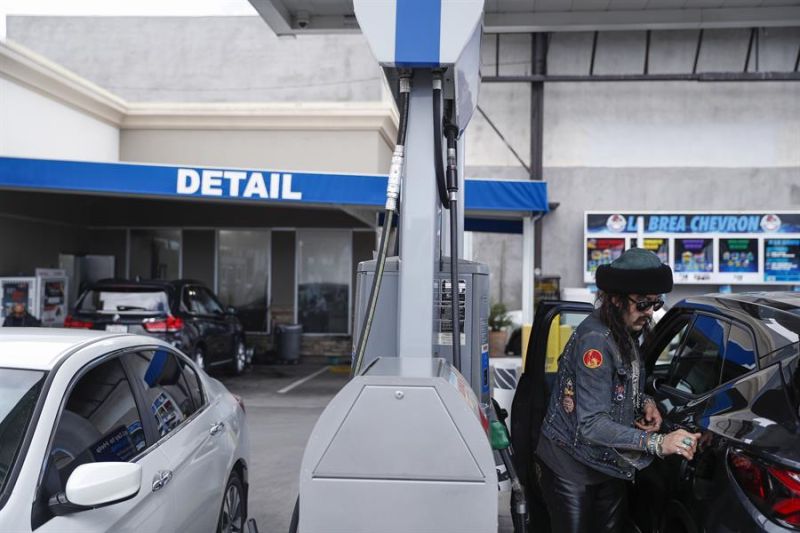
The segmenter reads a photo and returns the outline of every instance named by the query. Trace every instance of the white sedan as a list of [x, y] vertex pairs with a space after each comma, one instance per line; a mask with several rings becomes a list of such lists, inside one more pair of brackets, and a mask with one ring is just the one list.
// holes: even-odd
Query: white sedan
[[243, 404], [218, 381], [209, 377], [172, 346], [151, 337], [76, 330], [5, 328], [0, 332], [0, 532], [229, 532], [253, 530], [256, 524], [247, 521], [248, 465], [248, 438]]

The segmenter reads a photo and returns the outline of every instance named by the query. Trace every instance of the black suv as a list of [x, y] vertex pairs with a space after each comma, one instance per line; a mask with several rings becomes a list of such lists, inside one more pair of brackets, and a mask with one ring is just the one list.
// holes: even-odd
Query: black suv
[[89, 286], [78, 299], [73, 313], [66, 318], [64, 327], [91, 329], [152, 335], [165, 340], [192, 357], [201, 368], [208, 369], [223, 365], [236, 374], [241, 373], [248, 362], [244, 331], [233, 307], [225, 309], [210, 289], [200, 282], [191, 280], [163, 281], [152, 280], [136, 281], [109, 279], [99, 281]]
[[[692, 462], [675, 455], [653, 462], [652, 466], [639, 473], [630, 493], [631, 531], [668, 533], [699, 532], [800, 531], [800, 368], [800, 293], [782, 292], [698, 296], [681, 301], [662, 318], [642, 348], [648, 373], [647, 392], [656, 399], [664, 420], [662, 432], [682, 428], [703, 434]], [[535, 462], [531, 461], [557, 367], [557, 358], [572, 330], [593, 310], [589, 304], [570, 302], [541, 302], [536, 315], [522, 375], [512, 404], [511, 429], [516, 461], [532, 503], [531, 522], [538, 525], [548, 521], [537, 492]]]

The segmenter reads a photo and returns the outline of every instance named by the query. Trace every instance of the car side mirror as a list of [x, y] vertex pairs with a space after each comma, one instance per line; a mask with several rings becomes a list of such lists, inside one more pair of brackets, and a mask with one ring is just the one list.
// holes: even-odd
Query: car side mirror
[[238, 313], [237, 312], [236, 308], [232, 306], [228, 306], [225, 310], [225, 313], [229, 315], [235, 315]]
[[52, 512], [58, 516], [80, 511], [119, 503], [135, 497], [141, 488], [142, 468], [139, 464], [120, 462], [100, 462], [80, 465], [73, 471], [67, 481], [65, 491], [50, 498], [49, 505]]

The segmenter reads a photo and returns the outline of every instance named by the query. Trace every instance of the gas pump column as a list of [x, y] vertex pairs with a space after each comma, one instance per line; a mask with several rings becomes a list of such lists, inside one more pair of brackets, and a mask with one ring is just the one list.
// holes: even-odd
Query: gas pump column
[[[496, 533], [498, 525], [498, 490], [495, 460], [486, 432], [488, 422], [470, 383], [446, 360], [433, 357], [434, 266], [442, 259], [441, 245], [443, 225], [437, 190], [433, 127], [434, 78], [441, 78], [442, 93], [451, 105], [450, 124], [458, 127], [459, 140], [476, 107], [480, 80], [479, 61], [483, 0], [353, 0], [356, 16], [373, 52], [390, 79], [412, 74], [405, 143], [406, 165], [401, 190], [399, 281], [397, 291], [396, 357], [374, 359], [338, 393], [322, 413], [308, 441], [300, 470], [299, 533], [424, 533], [429, 532]], [[459, 158], [459, 174], [463, 176], [463, 158]]]

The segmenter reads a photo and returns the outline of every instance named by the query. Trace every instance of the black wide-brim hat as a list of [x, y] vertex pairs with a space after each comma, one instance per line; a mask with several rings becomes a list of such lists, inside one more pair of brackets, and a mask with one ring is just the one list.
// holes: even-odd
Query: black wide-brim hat
[[610, 264], [599, 266], [596, 272], [596, 284], [599, 289], [607, 293], [622, 294], [661, 294], [670, 292], [673, 287], [673, 277], [671, 268], [662, 262], [654, 252], [639, 248], [630, 248]]

